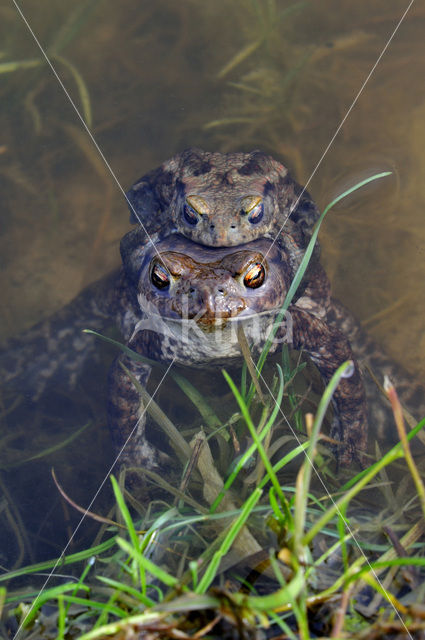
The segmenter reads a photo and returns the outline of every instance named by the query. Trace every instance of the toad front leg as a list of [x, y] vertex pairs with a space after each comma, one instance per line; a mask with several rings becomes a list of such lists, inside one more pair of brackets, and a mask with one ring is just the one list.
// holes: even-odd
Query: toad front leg
[[[308, 312], [293, 306], [290, 310], [293, 325], [292, 330], [292, 346], [298, 350], [303, 349], [310, 357], [317, 367], [326, 385], [339, 366], [347, 360], [352, 360], [354, 364], [354, 371], [351, 377], [341, 379], [333, 396], [332, 401], [335, 415], [330, 436], [340, 441], [342, 446], [338, 448], [338, 459], [341, 464], [348, 465], [355, 460], [361, 460], [361, 454], [367, 447], [367, 409], [365, 393], [362, 379], [358, 364], [353, 355], [349, 341], [342, 333]], [[282, 327], [281, 333], [287, 329]]]
[[94, 336], [83, 332], [87, 328], [102, 332], [113, 323], [118, 313], [119, 301], [125, 297], [118, 295], [121, 291], [121, 276], [117, 270], [87, 287], [62, 309], [20, 335], [10, 339], [0, 349], [0, 379], [2, 388], [15, 390], [33, 401], [37, 401], [47, 390], [56, 388], [69, 389], [75, 388], [85, 364], [90, 358], [95, 357], [98, 350], [98, 342]]
[[127, 371], [142, 387], [146, 387], [152, 368], [147, 364], [138, 362], [128, 356], [120, 355], [113, 363], [109, 372], [108, 417], [111, 433], [119, 458], [120, 465], [129, 466], [138, 466], [151, 469], [157, 466], [157, 453], [155, 449], [147, 440], [145, 434], [146, 410], [141, 400], [140, 395]]

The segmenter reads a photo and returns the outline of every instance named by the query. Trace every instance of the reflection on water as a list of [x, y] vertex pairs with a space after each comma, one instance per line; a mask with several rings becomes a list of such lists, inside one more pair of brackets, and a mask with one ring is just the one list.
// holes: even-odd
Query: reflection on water
[[[185, 147], [194, 145], [224, 151], [260, 148], [282, 159], [305, 184], [405, 7], [405, 2], [383, 0], [374, 3], [324, 0], [320, 3], [217, 1], [213, 3], [157, 1], [81, 2], [69, 5], [51, 0], [41, 16], [37, 2], [25, 2], [25, 15], [52, 60], [73, 100], [87, 119], [92, 117], [91, 131], [120, 183], [126, 188], [137, 177]], [[12, 5], [1, 8], [0, 171], [2, 186], [0, 245], [3, 267], [0, 276], [3, 303], [0, 318], [1, 337], [13, 336], [62, 306], [88, 284], [119, 264], [118, 241], [128, 229], [128, 216], [123, 197], [50, 70], [40, 62], [40, 53]], [[421, 287], [425, 277], [424, 193], [425, 91], [423, 83], [425, 11], [421, 5], [414, 5], [308, 188], [322, 208], [345, 187], [378, 170], [391, 169], [393, 176], [350, 198], [330, 214], [322, 233], [323, 259], [337, 295], [359, 316], [393, 356], [418, 375], [425, 371], [424, 299]], [[3, 552], [1, 563], [8, 567], [25, 556], [26, 561], [56, 554], [69, 533], [62, 524], [67, 507], [61, 504], [48, 475], [53, 464], [75, 500], [83, 505], [102, 477], [112, 457], [104, 416], [103, 379], [112, 355], [108, 351], [95, 372], [89, 372], [74, 399], [63, 388], [36, 407], [24, 400], [14, 411], [13, 425], [4, 416], [2, 424], [15, 431], [4, 481], [7, 500], [20, 505], [11, 523], [24, 516], [28, 539]], [[90, 425], [77, 440], [46, 457], [14, 467], [14, 451], [43, 451], [86, 424]], [[161, 398], [172, 405], [180, 393], [166, 388]], [[69, 528], [77, 521], [73, 513]]]

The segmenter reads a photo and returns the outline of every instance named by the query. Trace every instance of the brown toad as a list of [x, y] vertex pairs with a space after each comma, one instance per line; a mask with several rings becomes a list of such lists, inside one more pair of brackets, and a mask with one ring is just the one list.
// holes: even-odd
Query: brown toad
[[292, 268], [296, 268], [299, 264], [320, 212], [308, 193], [292, 179], [287, 168], [270, 156], [260, 151], [223, 153], [205, 151], [195, 148], [189, 148], [164, 163], [138, 180], [126, 193], [131, 212], [130, 221], [141, 225], [156, 240], [174, 233], [178, 233], [202, 245], [214, 247], [237, 246], [261, 237], [271, 238], [288, 249]]
[[[261, 238], [237, 247], [207, 248], [176, 233], [162, 239], [155, 244], [139, 245], [140, 228], [126, 235], [120, 243], [124, 268], [84, 291], [62, 311], [9, 344], [7, 350], [0, 355], [0, 365], [4, 382], [13, 381], [36, 397], [43, 393], [50, 380], [61, 379], [71, 385], [76, 379], [84, 361], [93, 350], [92, 338], [80, 331], [86, 327], [102, 330], [114, 321], [128, 346], [138, 354], [166, 365], [173, 363], [196, 367], [226, 366], [242, 361], [237, 326], [241, 325], [255, 357], [259, 354], [284, 301], [293, 276], [287, 250], [269, 239]], [[347, 338], [326, 320], [326, 310], [330, 304], [328, 280], [318, 263], [309, 281], [294, 299], [278, 329], [271, 351], [278, 350], [282, 342], [305, 352], [318, 368], [323, 380], [327, 382], [341, 363], [354, 358]], [[155, 446], [145, 437], [145, 414], [136, 388], [122, 365], [145, 387], [152, 367], [124, 353], [117, 358], [110, 371], [108, 399], [110, 427], [118, 449], [129, 439], [122, 460], [128, 465], [156, 466], [159, 460]], [[332, 435], [341, 442], [339, 459], [344, 463], [350, 463], [365, 446], [367, 430], [366, 405], [363, 386], [357, 363], [352, 376], [341, 380], [333, 399], [335, 417]]]
[[[242, 360], [237, 328], [241, 324], [255, 358], [260, 353], [286, 297], [293, 275], [288, 265], [289, 257], [286, 249], [264, 237], [237, 247], [207, 248], [174, 233], [154, 245], [147, 244], [141, 253], [136, 230], [124, 237], [121, 246], [124, 269], [120, 286], [125, 293], [117, 298], [126, 300], [125, 308], [117, 316], [127, 344], [137, 353], [156, 361], [200, 367], [226, 366]], [[352, 376], [341, 380], [333, 397], [334, 417], [332, 436], [341, 442], [339, 460], [346, 465], [357, 458], [366, 445], [367, 433], [367, 411], [362, 379], [348, 340], [337, 328], [327, 323], [325, 310], [330, 306], [328, 279], [319, 264], [301, 296], [296, 296], [279, 326], [270, 352], [278, 350], [283, 343], [306, 353], [317, 367], [325, 383], [345, 360], [354, 360]], [[156, 465], [156, 453], [144, 436], [144, 411], [137, 391], [122, 364], [145, 387], [151, 367], [124, 354], [118, 358], [110, 373], [109, 414], [116, 443], [120, 446], [132, 434], [123, 457], [127, 464]]]
[[[63, 310], [7, 344], [0, 356], [0, 369], [3, 383], [16, 385], [32, 398], [39, 397], [53, 378], [73, 386], [84, 362], [95, 350], [94, 338], [80, 332], [84, 328], [102, 330], [113, 322], [119, 327], [127, 345], [141, 355], [165, 363], [176, 362], [191, 366], [223, 365], [241, 358], [234, 327], [241, 323], [255, 354], [259, 351], [285, 297], [305, 249], [319, 212], [309, 196], [291, 179], [283, 166], [261, 152], [225, 154], [209, 153], [190, 148], [140, 180], [129, 192], [129, 200], [153, 236], [150, 244], [140, 225], [124, 237], [121, 243], [122, 269], [85, 290]], [[348, 312], [330, 298], [329, 283], [318, 261], [317, 253], [289, 309], [289, 315], [278, 328], [277, 339], [307, 352], [326, 382], [343, 360], [353, 359], [348, 336], [363, 360], [397, 379], [398, 375], [391, 362], [364, 334]], [[148, 380], [151, 367], [123, 355], [113, 365], [110, 376], [109, 415], [114, 439], [120, 447], [136, 425], [136, 433], [125, 454], [127, 463], [156, 464], [156, 451], [145, 437], [143, 412], [136, 389], [121, 367], [123, 362], [143, 386]], [[363, 386], [356, 363], [354, 375], [341, 381], [334, 397], [335, 421], [332, 435], [342, 442], [340, 460], [348, 464], [365, 447], [367, 423]], [[373, 419], [382, 404], [376, 396], [376, 386], [367, 387]], [[275, 243], [274, 238], [293, 208], [293, 212]], [[418, 388], [409, 384], [409, 389], [423, 398]]]

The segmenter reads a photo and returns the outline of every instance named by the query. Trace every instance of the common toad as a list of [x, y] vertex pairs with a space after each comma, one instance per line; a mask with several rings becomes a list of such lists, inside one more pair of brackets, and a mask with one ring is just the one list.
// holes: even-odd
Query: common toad
[[[197, 148], [189, 148], [142, 177], [127, 191], [127, 197], [131, 212], [130, 219], [131, 223], [140, 223], [149, 234], [162, 238], [174, 233], [178, 233], [200, 244], [213, 247], [238, 246], [261, 237], [266, 237], [278, 242], [288, 250], [291, 268], [296, 269], [299, 264], [320, 214], [312, 198], [291, 176], [287, 168], [272, 157], [261, 151], [224, 153], [203, 151]], [[314, 258], [318, 257], [319, 248], [317, 244]]]
[[[81, 332], [84, 327], [102, 330], [114, 321], [120, 329], [126, 344], [138, 354], [162, 363], [174, 362], [197, 367], [207, 367], [242, 362], [236, 327], [240, 322], [254, 355], [258, 355], [282, 305], [293, 276], [286, 248], [266, 238], [261, 238], [237, 247], [207, 248], [176, 233], [141, 249], [135, 230], [125, 236], [121, 244], [123, 268], [87, 289], [59, 313], [8, 344], [0, 359], [4, 382], [18, 380], [20, 388], [30, 390], [34, 398], [41, 394], [50, 380], [58, 377], [72, 385], [84, 361], [93, 350], [93, 338]], [[341, 380], [333, 399], [335, 417], [332, 436], [341, 442], [339, 460], [347, 465], [365, 448], [367, 432], [366, 404], [361, 376], [347, 338], [325, 319], [330, 304], [328, 279], [318, 263], [301, 295], [295, 298], [279, 328], [271, 348], [271, 353], [285, 343], [308, 354], [326, 383], [340, 364], [349, 359], [354, 361], [353, 376]], [[115, 444], [119, 449], [137, 424], [136, 430], [128, 444], [122, 458], [126, 464], [154, 467], [158, 462], [157, 451], [145, 437], [144, 416], [137, 390], [123, 368], [123, 364], [143, 387], [147, 384], [151, 366], [122, 353], [112, 365], [109, 380], [109, 419]]]
[[[241, 323], [255, 355], [259, 353], [298, 267], [319, 214], [309, 195], [292, 180], [284, 166], [262, 152], [220, 154], [190, 148], [140, 179], [127, 194], [134, 211], [133, 223], [139, 218], [152, 237], [149, 243], [142, 226], [132, 230], [121, 240], [122, 269], [90, 286], [65, 308], [21, 336], [9, 341], [0, 355], [0, 369], [3, 385], [14, 384], [34, 399], [40, 397], [52, 379], [73, 387], [86, 360], [94, 353], [96, 341], [82, 331], [85, 327], [101, 331], [114, 322], [119, 328], [127, 345], [143, 356], [165, 363], [176, 362], [191, 366], [206, 367], [242, 360], [235, 327]], [[348, 465], [366, 446], [368, 420], [363, 384], [348, 338], [361, 360], [379, 372], [391, 375], [413, 410], [425, 411], [422, 391], [405, 378], [363, 331], [350, 313], [330, 297], [329, 282], [319, 262], [317, 250], [277, 335], [271, 351], [278, 349], [279, 341], [304, 350], [315, 364], [326, 383], [343, 360], [354, 360], [354, 375], [341, 380], [333, 400], [335, 417], [331, 436], [341, 442], [339, 460]], [[144, 387], [149, 377], [151, 367], [121, 354], [110, 369], [109, 416], [114, 440], [120, 447], [137, 423], [137, 429], [124, 454], [125, 462], [155, 466], [158, 454], [146, 438], [138, 393], [120, 364], [124, 365]], [[367, 382], [367, 393], [372, 421], [382, 421], [385, 412], [374, 384]]]

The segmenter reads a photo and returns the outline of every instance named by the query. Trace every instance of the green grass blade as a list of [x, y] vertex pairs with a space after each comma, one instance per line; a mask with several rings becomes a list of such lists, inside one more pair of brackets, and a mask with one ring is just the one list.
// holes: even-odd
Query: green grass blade
[[[67, 565], [83, 561], [100, 554], [109, 549], [116, 544], [116, 537], [114, 536], [101, 544], [83, 551], [63, 557], [60, 561], [61, 566]], [[34, 573], [39, 573], [53, 568], [58, 563], [58, 559], [51, 560], [20, 568], [16, 570], [0, 574], [0, 582], [11, 580], [11, 579]]]
[[[65, 447], [78, 437], [82, 433], [93, 424], [89, 421], [74, 432], [67, 438], [52, 446], [31, 456], [20, 461], [19, 464], [21, 464], [41, 458], [45, 457]], [[18, 463], [14, 463], [16, 464], [12, 466], [17, 466]]]
[[[139, 537], [127, 506], [118, 484], [118, 483], [112, 474], [110, 477], [116, 501], [118, 505], [128, 531], [131, 542], [136, 551], [139, 553], [140, 549]], [[136, 572], [138, 581], [140, 581], [140, 584], [143, 594], [146, 590], [146, 578], [143, 566], [141, 566], [136, 562], [133, 567], [134, 571]]]
[[14, 72], [18, 70], [32, 68], [41, 66], [45, 62], [40, 59], [33, 59], [35, 60], [30, 60], [14, 61], [10, 62], [0, 63], [0, 74]]
[[67, 601], [71, 603], [80, 605], [89, 608], [93, 609], [107, 612], [121, 618], [126, 618], [128, 615], [127, 611], [118, 607], [111, 605], [108, 603], [99, 602], [91, 599], [86, 599], [79, 597], [69, 595], [64, 595], [63, 598]]
[[120, 489], [117, 481], [112, 474], [110, 477], [116, 501], [118, 505], [122, 515], [130, 537], [132, 543], [136, 549], [139, 549], [139, 537], [133, 522], [131, 516]]
[[300, 471], [300, 490], [296, 492], [295, 505], [295, 535], [296, 545], [302, 546], [302, 539], [304, 532], [305, 520], [308, 496], [313, 468], [314, 452], [317, 446], [320, 431], [322, 423], [334, 393], [341, 379], [346, 376], [348, 372], [354, 368], [352, 361], [347, 361], [342, 364], [333, 375], [324, 392], [320, 400], [313, 425], [313, 427], [306, 458]]
[[223, 374], [231, 389], [237, 401], [250, 433], [266, 470], [280, 500], [283, 508], [285, 509], [286, 501], [277, 478], [273, 470], [273, 468], [265, 450], [261, 443], [261, 439], [255, 428], [248, 410], [248, 408], [235, 384], [227, 372], [223, 369]]
[[[47, 589], [38, 594], [32, 603], [29, 611], [25, 615], [22, 623], [24, 627], [29, 627], [40, 609], [45, 603], [62, 595], [69, 591], [73, 591], [75, 587], [75, 583], [67, 583]], [[90, 590], [88, 586], [82, 585], [80, 588], [88, 593]], [[22, 593], [20, 598], [22, 601]]]
[[248, 596], [238, 593], [232, 594], [236, 602], [241, 605], [247, 607], [253, 611], [259, 611], [267, 613], [271, 611], [277, 612], [292, 609], [297, 598], [306, 584], [302, 570], [298, 569], [291, 581], [282, 588], [270, 594], [262, 596]]
[[[303, 453], [307, 449], [309, 445], [309, 441], [306, 441], [295, 448], [289, 452], [275, 464], [272, 468], [275, 474], [281, 469], [288, 464], [299, 455]], [[264, 477], [260, 482], [259, 487], [262, 488], [270, 481], [270, 476], [266, 473]]]
[[246, 501], [242, 508], [239, 516], [232, 524], [220, 547], [215, 553], [199, 583], [195, 591], [199, 594], [204, 593], [208, 588], [215, 577], [217, 570], [222, 559], [228, 552], [236, 537], [239, 533], [263, 493], [260, 489], [256, 488]]
[[310, 261], [321, 225], [325, 217], [331, 208], [341, 200], [360, 188], [371, 182], [392, 174], [389, 172], [382, 172], [369, 177], [350, 188], [338, 196], [326, 206], [314, 228], [313, 233], [299, 267], [290, 286], [283, 305], [277, 317], [272, 330], [265, 344], [262, 352], [258, 361], [257, 368], [260, 373], [262, 370], [273, 340], [286, 312], [289, 307], [303, 277]]
[[56, 60], [66, 68], [72, 75], [76, 84], [80, 98], [83, 118], [85, 123], [90, 130], [92, 127], [92, 114], [90, 98], [87, 86], [82, 76], [76, 67], [65, 58], [54, 53], [51, 57]]
[[[311, 528], [305, 535], [303, 539], [303, 544], [308, 545], [327, 523], [334, 517], [335, 513], [339, 510], [361, 491], [383, 468], [398, 459], [403, 458], [403, 451], [401, 443], [398, 443], [378, 461], [373, 465], [357, 476], [357, 481], [355, 485], [351, 487], [348, 491], [341, 496]], [[425, 425], [425, 417], [407, 436], [409, 440], [414, 437]]]
[[178, 580], [144, 556], [139, 552], [138, 548], [131, 545], [125, 540], [118, 537], [117, 540], [117, 544], [133, 559], [137, 562], [144, 571], [149, 573], [169, 587], [176, 587], [178, 584]]
[[82, 331], [85, 333], [96, 336], [105, 342], [113, 345], [119, 348], [123, 352], [130, 357], [136, 361], [148, 364], [152, 366], [165, 368], [158, 362], [142, 356], [117, 340], [108, 337], [96, 331], [89, 329], [83, 329]]
[[[255, 452], [257, 448], [255, 441], [239, 459], [234, 469], [224, 484], [223, 488], [211, 506], [210, 512], [214, 513], [226, 493], [232, 485], [238, 474], [244, 467], [247, 462]], [[266, 436], [273, 425], [281, 406], [284, 389], [283, 373], [281, 367], [277, 364], [279, 379], [279, 389], [274, 408], [267, 422], [259, 435], [259, 440], [262, 441]]]
[[175, 372], [171, 372], [173, 378], [185, 394], [197, 408], [205, 423], [210, 429], [217, 429], [223, 425], [213, 410], [208, 403], [206, 403], [204, 398], [196, 388], [183, 376]]
[[97, 579], [120, 592], [127, 593], [147, 607], [153, 607], [155, 603], [152, 599], [147, 596], [143, 594], [137, 589], [130, 585], [108, 577], [104, 576], [97, 576]]

